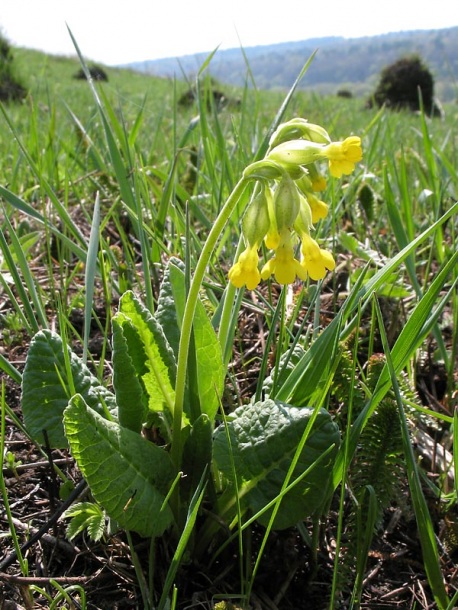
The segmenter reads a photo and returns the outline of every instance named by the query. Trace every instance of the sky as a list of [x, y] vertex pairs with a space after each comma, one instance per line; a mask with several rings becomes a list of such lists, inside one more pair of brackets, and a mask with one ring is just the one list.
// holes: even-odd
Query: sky
[[85, 58], [108, 65], [121, 65], [126, 63], [212, 51], [217, 48], [246, 47], [330, 36], [342, 36], [349, 38], [412, 30], [439, 29], [458, 26], [458, 9], [453, 0], [399, 0], [395, 2], [374, 0], [119, 0], [0, 0], [0, 30], [13, 45], [40, 50], [57, 55], [75, 55], [75, 50], [67, 28], [68, 24]]

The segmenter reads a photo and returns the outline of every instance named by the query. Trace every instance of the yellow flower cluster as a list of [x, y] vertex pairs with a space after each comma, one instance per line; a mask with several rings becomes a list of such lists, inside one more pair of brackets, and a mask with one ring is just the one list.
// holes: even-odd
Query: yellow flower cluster
[[[245, 286], [254, 290], [262, 279], [266, 280], [273, 275], [279, 284], [291, 284], [298, 278], [304, 281], [308, 276], [313, 280], [323, 279], [327, 271], [335, 269], [335, 262], [331, 253], [321, 248], [310, 234], [314, 224], [328, 215], [328, 205], [315, 195], [326, 188], [326, 181], [317, 168], [316, 163], [327, 159], [331, 176], [338, 178], [353, 171], [356, 163], [362, 159], [361, 139], [354, 135], [340, 142], [332, 142], [327, 132], [320, 126], [311, 124], [302, 119], [295, 119], [279, 126], [272, 137], [269, 150], [265, 158], [247, 167], [244, 173], [245, 178], [256, 180], [254, 194], [246, 210], [242, 223], [242, 230], [246, 247], [230, 270], [228, 276], [232, 284], [238, 288]], [[259, 271], [259, 260], [258, 251], [263, 241], [267, 248], [274, 250], [274, 254]], [[301, 260], [295, 257], [296, 244], [300, 241]]]

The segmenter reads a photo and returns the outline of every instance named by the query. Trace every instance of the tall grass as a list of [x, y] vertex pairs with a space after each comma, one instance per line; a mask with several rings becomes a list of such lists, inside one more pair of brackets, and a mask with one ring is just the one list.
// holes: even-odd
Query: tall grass
[[[353, 459], [365, 425], [389, 392], [394, 391], [404, 446], [411, 502], [420, 533], [424, 568], [438, 608], [452, 607], [455, 586], [445, 587], [436, 540], [436, 529], [423, 494], [425, 474], [418, 465], [399, 380], [405, 373], [415, 385], [418, 361], [427, 356], [444, 368], [447, 388], [435, 408], [423, 408], [436, 424], [453, 434], [455, 424], [458, 323], [457, 199], [456, 108], [448, 108], [444, 120], [429, 120], [425, 116], [362, 109], [362, 101], [296, 93], [282, 106], [285, 95], [246, 87], [240, 91], [227, 90], [228, 97], [242, 100], [219, 110], [211, 95], [211, 83], [204, 69], [197, 79], [194, 104], [186, 109], [177, 102], [188, 85], [178, 81], [166, 81], [119, 70], [108, 70], [108, 84], [89, 84], [72, 79], [80, 64], [72, 58], [50, 58], [30, 51], [17, 51], [17, 61], [32, 91], [25, 105], [3, 107], [0, 135], [0, 316], [5, 330], [8, 312], [19, 318], [27, 343], [36, 331], [58, 321], [69, 342], [81, 342], [87, 355], [91, 322], [99, 326], [104, 341], [101, 360], [92, 362], [102, 380], [110, 349], [110, 316], [121, 294], [129, 288], [140, 294], [150, 310], [154, 311], [164, 264], [172, 254], [185, 261], [189, 280], [198, 267], [202, 280], [196, 288], [220, 330], [224, 358], [235, 394], [242, 403], [248, 399], [236, 377], [259, 372], [253, 393], [260, 399], [264, 376], [271, 373], [276, 397], [287, 402], [304, 398], [304, 379], [310, 378], [319, 384], [308, 395], [311, 404], [331, 409], [340, 423], [343, 441], [334, 470], [334, 487], [341, 510], [337, 527], [337, 541], [345, 538], [344, 508]], [[205, 240], [246, 165], [262, 151], [280, 109], [283, 120], [298, 115], [326, 126], [335, 141], [353, 132], [363, 137], [364, 158], [353, 178], [329, 184], [322, 198], [332, 203], [332, 214], [316, 228], [319, 237], [326, 236], [339, 261], [335, 275], [326, 281], [283, 292], [279, 300], [272, 286], [254, 298], [227, 286], [226, 272], [233, 260], [240, 237], [240, 221], [249, 193], [242, 193], [227, 226], [210, 246], [217, 254], [198, 266], [199, 257], [210, 253]], [[333, 384], [341, 359], [343, 343], [355, 336], [365, 338], [364, 359], [355, 343], [352, 376], [364, 379], [364, 365], [378, 349], [387, 359], [375, 389], [366, 393], [361, 408], [355, 408], [353, 384], [347, 387], [346, 421], [334, 401]], [[161, 590], [153, 595], [138, 577], [146, 607], [174, 605], [181, 592], [174, 588], [204, 495], [198, 488]], [[257, 313], [266, 343], [251, 355], [242, 354], [237, 369], [231, 367], [233, 345], [244, 345], [243, 326], [237, 326], [238, 310]], [[350, 606], [358, 607], [364, 587], [365, 565], [373, 534], [371, 527], [352, 575]], [[262, 555], [251, 566], [241, 565], [240, 597], [253, 590]], [[339, 586], [339, 547], [328, 593], [333, 606], [349, 592]], [[401, 325], [389, 336], [390, 315], [380, 308], [388, 302], [400, 309]], [[20, 372], [6, 354], [0, 354], [0, 368], [18, 384]], [[83, 333], [73, 325], [71, 313], [76, 308], [85, 308]], [[285, 376], [297, 346], [307, 351], [291, 375]], [[446, 472], [429, 485], [440, 498]], [[239, 518], [239, 547], [242, 551], [247, 528]], [[2, 394], [2, 443], [4, 447], [5, 398]], [[105, 322], [95, 305], [96, 299], [103, 299]], [[313, 523], [312, 544], [317, 545], [318, 522]], [[191, 172], [195, 178], [190, 191], [184, 177]], [[450, 505], [456, 506], [456, 489], [448, 496]], [[303, 524], [298, 529], [311, 542]]]

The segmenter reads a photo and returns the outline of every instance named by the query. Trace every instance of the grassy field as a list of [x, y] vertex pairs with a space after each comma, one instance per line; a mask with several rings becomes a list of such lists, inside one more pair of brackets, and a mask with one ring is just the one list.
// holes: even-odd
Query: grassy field
[[[247, 69], [247, 86], [240, 91], [210, 82], [203, 69], [194, 83], [159, 79], [107, 67], [107, 83], [74, 79], [81, 62], [17, 48], [14, 63], [30, 94], [22, 103], [0, 107], [0, 334], [2, 495], [0, 549], [0, 598], [5, 608], [286, 609], [309, 608], [454, 608], [458, 602], [457, 446], [454, 442], [458, 401], [458, 176], [457, 105], [446, 106], [443, 119], [412, 113], [365, 110], [363, 100], [255, 89]], [[336, 261], [318, 278], [278, 285], [273, 276], [250, 290], [228, 284], [228, 272], [243, 249], [242, 231], [257, 241], [263, 263], [270, 257], [261, 232], [263, 207], [249, 224], [244, 215], [264, 184], [296, 183], [297, 174], [269, 165], [269, 137], [297, 116], [326, 129], [333, 143], [360, 136], [364, 157], [341, 177], [329, 176], [319, 196], [330, 210], [314, 222], [312, 236]], [[312, 168], [328, 172], [324, 156]], [[193, 95], [186, 105], [182, 98], [191, 88]]]

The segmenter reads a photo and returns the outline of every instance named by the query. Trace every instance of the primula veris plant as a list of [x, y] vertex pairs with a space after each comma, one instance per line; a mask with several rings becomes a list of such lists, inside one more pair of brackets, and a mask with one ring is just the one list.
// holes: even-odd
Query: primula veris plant
[[[112, 388], [100, 382], [58, 334], [47, 330], [37, 332], [31, 344], [23, 376], [23, 408], [25, 422], [32, 436], [42, 443], [45, 436], [53, 447], [69, 447], [94, 497], [110, 520], [145, 537], [158, 538], [170, 531], [170, 541], [200, 559], [208, 550], [208, 542], [228, 535], [243, 520], [256, 519], [268, 528], [287, 528], [310, 516], [317, 518], [332, 493], [332, 471], [340, 443], [339, 428], [313, 393], [325, 383], [326, 368], [316, 364], [316, 359], [329, 359], [339, 325], [317, 339], [306, 363], [307, 352], [298, 360], [297, 369], [310, 367], [313, 387], [306, 391], [304, 383], [284, 397], [277, 382], [262, 399], [256, 394], [249, 403], [237, 409], [222, 402], [228, 359], [224, 356], [230, 331], [225, 327], [228, 312], [234, 305], [229, 292], [244, 286], [254, 290], [261, 281], [272, 277], [281, 284], [292, 284], [296, 278], [318, 280], [336, 266], [331, 252], [322, 248], [312, 236], [314, 224], [328, 215], [328, 205], [317, 195], [326, 188], [321, 161], [335, 177], [351, 172], [362, 155], [359, 137], [333, 143], [324, 128], [296, 118], [275, 130], [264, 158], [249, 165], [222, 208], [203, 245], [194, 273], [181, 261], [172, 256], [165, 267], [156, 309], [151, 312], [131, 290], [124, 293], [112, 321]], [[229, 272], [230, 281], [222, 300], [220, 316], [212, 319], [200, 299], [202, 282], [217, 242], [248, 187], [252, 192], [242, 218], [242, 233], [246, 246]], [[202, 512], [198, 535], [190, 536], [190, 522], [194, 523], [203, 503], [206, 510]], [[274, 252], [261, 266], [258, 253], [263, 246]], [[218, 516], [205, 519], [205, 513]]]
[[[94, 496], [109, 516], [121, 526], [145, 536], [159, 537], [167, 529], [180, 524], [181, 510], [166, 500], [179, 476], [183, 511], [204, 477], [209, 475], [213, 451], [217, 447], [217, 464], [227, 483], [216, 508], [228, 522], [235, 517], [233, 477], [229, 466], [233, 452], [237, 472], [244, 473], [239, 485], [244, 512], [259, 512], [263, 523], [268, 516], [261, 510], [276, 498], [302, 437], [307, 432], [311, 439], [297, 455], [299, 465], [293, 473], [296, 482], [283, 501], [283, 507], [275, 522], [275, 527], [290, 527], [301, 517], [314, 512], [326, 497], [326, 488], [315, 483], [327, 479], [339, 444], [339, 430], [325, 410], [315, 415], [312, 409], [302, 409], [271, 400], [249, 405], [231, 415], [229, 428], [236, 436], [227, 437], [222, 426], [216, 426], [216, 435], [212, 438], [223, 380], [222, 359], [218, 341], [202, 304], [198, 303], [194, 320], [197, 393], [192, 402], [187, 392], [180, 439], [173, 438], [175, 359], [178, 335], [171, 331], [180, 324], [184, 295], [184, 275], [180, 261], [172, 259], [165, 275], [157, 311], [154, 317], [131, 292], [124, 293], [113, 321], [113, 393], [102, 385], [56, 333], [47, 330], [38, 332], [31, 343], [23, 378], [23, 408], [26, 424], [33, 437], [42, 441], [44, 430], [53, 447], [69, 447]], [[179, 441], [183, 441], [183, 458], [178, 471], [174, 466], [169, 448]], [[149, 441], [153, 429], [162, 440], [160, 444]], [[271, 449], [273, 444], [283, 457], [280, 462]]]
[[[272, 136], [269, 149], [264, 160], [253, 164], [245, 170], [245, 176], [252, 176], [256, 183], [253, 197], [246, 211], [242, 224], [242, 231], [246, 247], [230, 270], [228, 276], [232, 284], [238, 288], [245, 286], [254, 290], [262, 279], [266, 280], [272, 276], [281, 284], [291, 284], [297, 279], [323, 279], [327, 271], [335, 269], [335, 262], [331, 253], [321, 248], [311, 236], [315, 223], [327, 216], [329, 206], [315, 195], [324, 189], [327, 183], [316, 165], [321, 161], [328, 162], [329, 172], [333, 177], [339, 178], [344, 174], [350, 174], [362, 157], [361, 139], [356, 136], [351, 136], [342, 141], [332, 142], [325, 129], [317, 125], [313, 125], [302, 119], [295, 119], [280, 126]], [[263, 241], [268, 249], [273, 250], [273, 255], [259, 271], [258, 251]], [[296, 244], [301, 241], [301, 259], [296, 258]]]
[[[357, 325], [356, 310], [364, 312], [374, 295], [398, 275], [400, 265], [456, 211], [456, 206], [409, 243], [371, 277], [366, 268], [356, 277], [351, 293], [328, 324], [312, 333], [304, 332], [307, 317], [296, 334], [289, 334], [286, 322], [286, 290], [282, 290], [273, 314], [257, 386], [252, 397], [244, 395], [241, 406], [225, 380], [243, 294], [237, 288], [255, 289], [261, 281], [272, 278], [281, 284], [321, 279], [336, 266], [333, 255], [317, 238], [314, 225], [331, 213], [325, 195], [327, 174], [336, 179], [352, 172], [362, 157], [361, 139], [356, 136], [333, 142], [324, 128], [297, 118], [276, 128], [264, 157], [248, 165], [209, 228], [197, 262], [172, 257], [164, 264], [158, 300], [145, 298], [147, 305], [132, 291], [122, 293], [111, 327], [111, 377], [102, 381], [66, 342], [66, 337], [41, 329], [32, 340], [22, 379], [24, 421], [31, 436], [39, 443], [69, 449], [90, 489], [89, 501], [66, 514], [73, 520], [69, 536], [87, 529], [94, 539], [103, 535], [104, 522], [151, 539], [149, 580], [160, 593], [145, 607], [161, 610], [178, 606], [173, 597], [177, 571], [185, 561], [199, 568], [239, 557], [241, 574], [245, 569], [251, 581], [256, 576], [249, 559], [259, 550], [247, 545], [255, 538], [249, 528], [256, 519], [266, 541], [271, 530], [296, 526], [311, 550], [311, 565], [317, 550], [320, 522], [337, 488], [348, 489], [345, 471], [359, 443], [361, 431], [393, 384], [392, 371], [398, 375], [430, 331], [443, 305], [432, 312], [457, 261], [456, 251], [440, 269], [403, 328], [368, 400], [341, 444], [338, 418], [326, 409], [341, 353], [341, 342]], [[228, 224], [240, 221], [244, 246], [222, 287], [212, 277], [205, 298], [202, 286], [219, 240], [223, 242], [222, 252], [228, 252]], [[428, 539], [428, 529], [419, 527], [423, 546], [433, 555], [433, 538]], [[440, 575], [430, 568], [429, 580], [443, 585]], [[456, 287], [456, 281], [442, 298], [442, 305]], [[190, 251], [196, 243], [191, 238], [186, 245]], [[91, 311], [92, 299], [87, 295], [87, 310]], [[408, 477], [419, 488], [420, 478]], [[144, 271], [151, 259], [144, 256]], [[408, 462], [414, 475], [415, 460]], [[192, 208], [187, 213], [191, 227]]]

